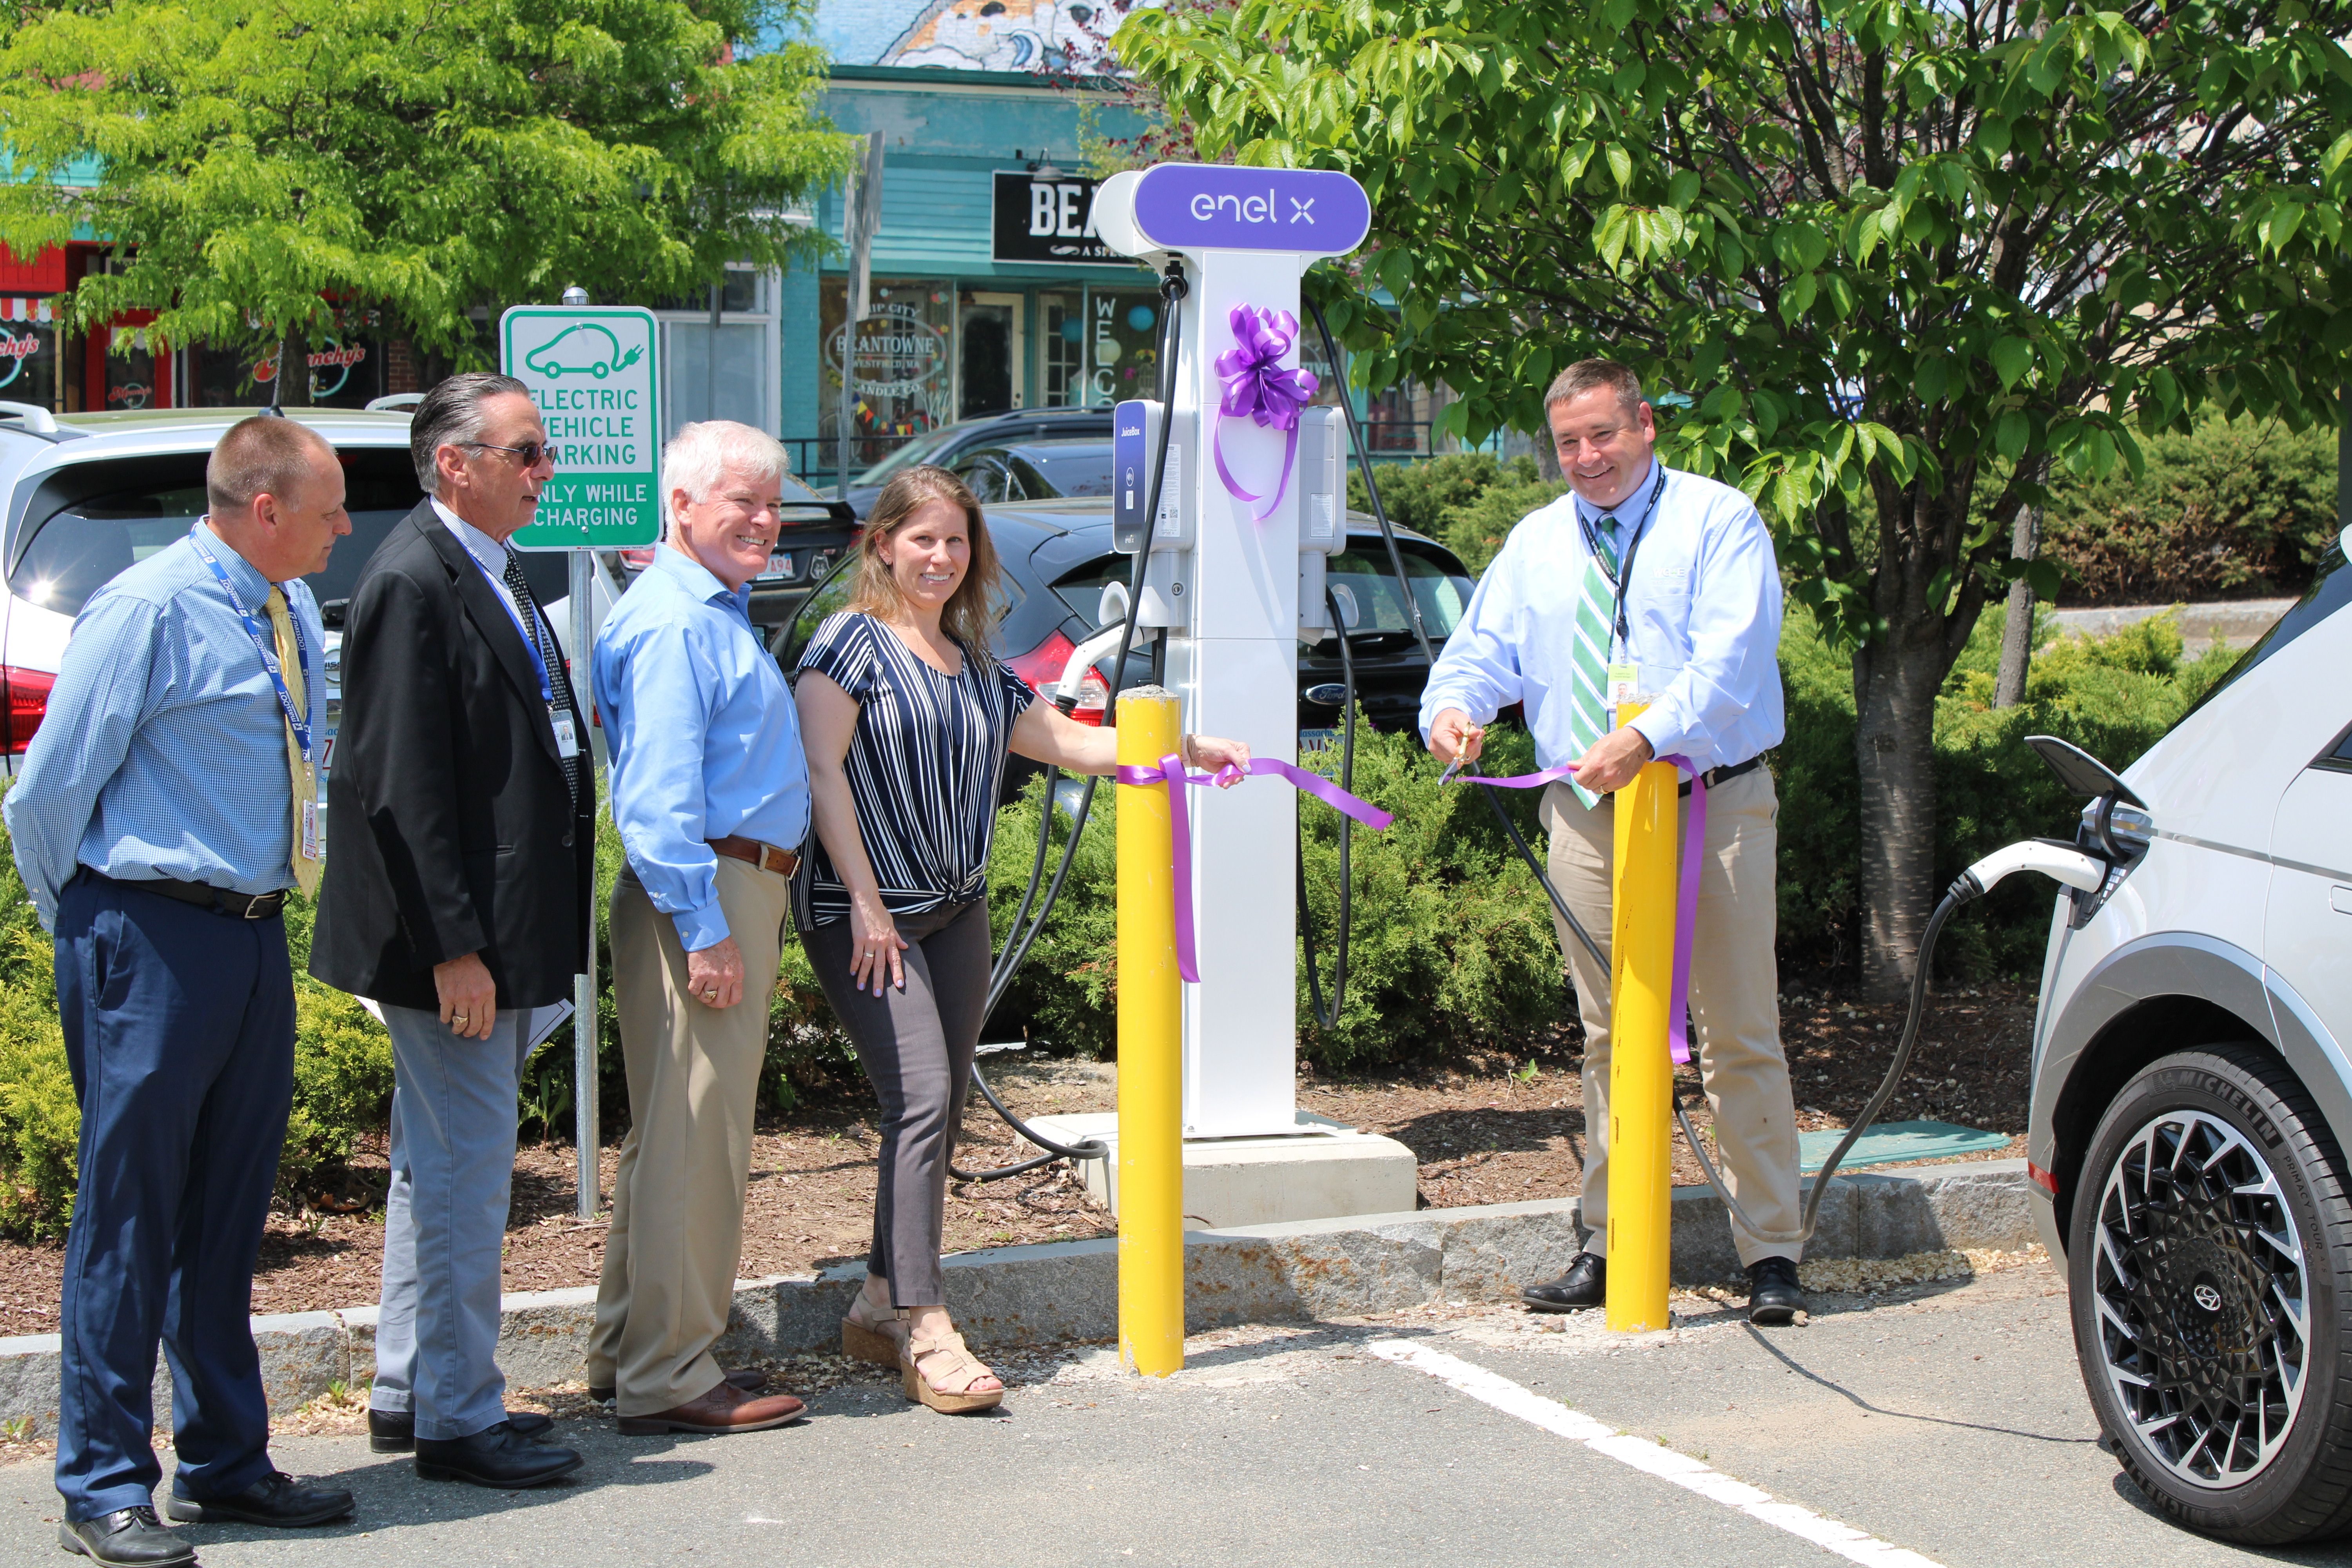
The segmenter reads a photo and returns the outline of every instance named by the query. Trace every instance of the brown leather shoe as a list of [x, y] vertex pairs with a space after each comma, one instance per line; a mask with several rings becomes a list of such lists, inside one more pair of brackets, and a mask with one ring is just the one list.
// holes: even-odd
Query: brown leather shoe
[[723, 1381], [699, 1398], [661, 1413], [619, 1418], [617, 1430], [624, 1435], [655, 1435], [666, 1433], [719, 1434], [760, 1430], [782, 1426], [802, 1416], [804, 1407], [801, 1400], [789, 1394], [751, 1395]]
[[[747, 1368], [723, 1372], [723, 1379], [730, 1386], [748, 1394], [759, 1394], [766, 1388], [770, 1380], [766, 1373], [757, 1369]], [[593, 1402], [606, 1406], [613, 1405], [617, 1394], [614, 1386], [591, 1386], [586, 1392]]]

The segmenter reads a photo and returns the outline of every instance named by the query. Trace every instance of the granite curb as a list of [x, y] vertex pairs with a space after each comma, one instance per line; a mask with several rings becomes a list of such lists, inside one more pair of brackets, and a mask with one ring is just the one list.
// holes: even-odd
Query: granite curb
[[[1187, 1232], [1187, 1326], [1197, 1331], [1246, 1321], [1297, 1321], [1377, 1313], [1442, 1301], [1511, 1300], [1524, 1283], [1562, 1273], [1581, 1245], [1578, 1199], [1570, 1198]], [[1885, 1258], [1945, 1248], [2020, 1249], [2038, 1241], [2023, 1160], [2009, 1160], [1840, 1176], [1832, 1181], [1808, 1258]], [[1102, 1238], [974, 1251], [944, 1260], [950, 1309], [974, 1347], [1008, 1347], [1116, 1337], [1117, 1242]], [[256, 1316], [251, 1321], [272, 1411], [292, 1410], [340, 1384], [362, 1387], [372, 1378], [377, 1309]], [[832, 1350], [862, 1265], [739, 1282], [720, 1358], [731, 1361]], [[577, 1380], [593, 1321], [595, 1289], [582, 1288], [505, 1297], [499, 1363], [516, 1386], [544, 1387]], [[27, 1421], [27, 1436], [55, 1435], [60, 1339], [51, 1334], [0, 1338], [0, 1422]], [[1674, 1276], [1678, 1284], [1726, 1280], [1740, 1272], [1721, 1202], [1709, 1187], [1676, 1188], [1672, 1207]], [[158, 1366], [158, 1424], [170, 1405], [169, 1372]]]

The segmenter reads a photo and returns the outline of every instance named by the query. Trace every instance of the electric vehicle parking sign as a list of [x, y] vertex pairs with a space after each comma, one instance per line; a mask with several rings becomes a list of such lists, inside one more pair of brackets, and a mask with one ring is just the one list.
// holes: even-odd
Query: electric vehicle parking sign
[[517, 307], [505, 311], [500, 323], [501, 367], [527, 385], [541, 416], [555, 459], [555, 471], [542, 491], [535, 520], [510, 541], [520, 550], [642, 548], [656, 542], [660, 534], [657, 330], [651, 311], [637, 308]]

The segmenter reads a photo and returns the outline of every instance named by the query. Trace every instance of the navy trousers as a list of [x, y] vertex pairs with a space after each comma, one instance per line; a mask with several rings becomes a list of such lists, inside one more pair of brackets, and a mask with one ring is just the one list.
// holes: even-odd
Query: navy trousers
[[61, 1309], [62, 1372], [56, 1484], [74, 1521], [150, 1502], [161, 1473], [152, 1445], [153, 1378], [159, 1339], [173, 1372], [177, 1494], [200, 1500], [236, 1493], [269, 1473], [268, 1409], [249, 1321], [252, 1274], [282, 1146], [291, 1098], [295, 1007], [283, 918], [235, 919], [84, 871], [62, 891], [56, 925], [56, 981], [65, 1043], [80, 1108], [79, 1187], [67, 1247]]

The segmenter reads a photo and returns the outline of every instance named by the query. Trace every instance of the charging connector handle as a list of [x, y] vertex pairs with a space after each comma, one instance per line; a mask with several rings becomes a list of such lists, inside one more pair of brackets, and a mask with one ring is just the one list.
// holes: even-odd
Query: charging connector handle
[[2021, 870], [2039, 871], [2066, 885], [2086, 892], [2095, 892], [2105, 882], [2109, 868], [2095, 858], [2081, 850], [2043, 840], [2028, 840], [2008, 846], [1979, 860], [1963, 872], [1961, 880], [1970, 885], [1976, 897], [1983, 895], [2009, 875]]

